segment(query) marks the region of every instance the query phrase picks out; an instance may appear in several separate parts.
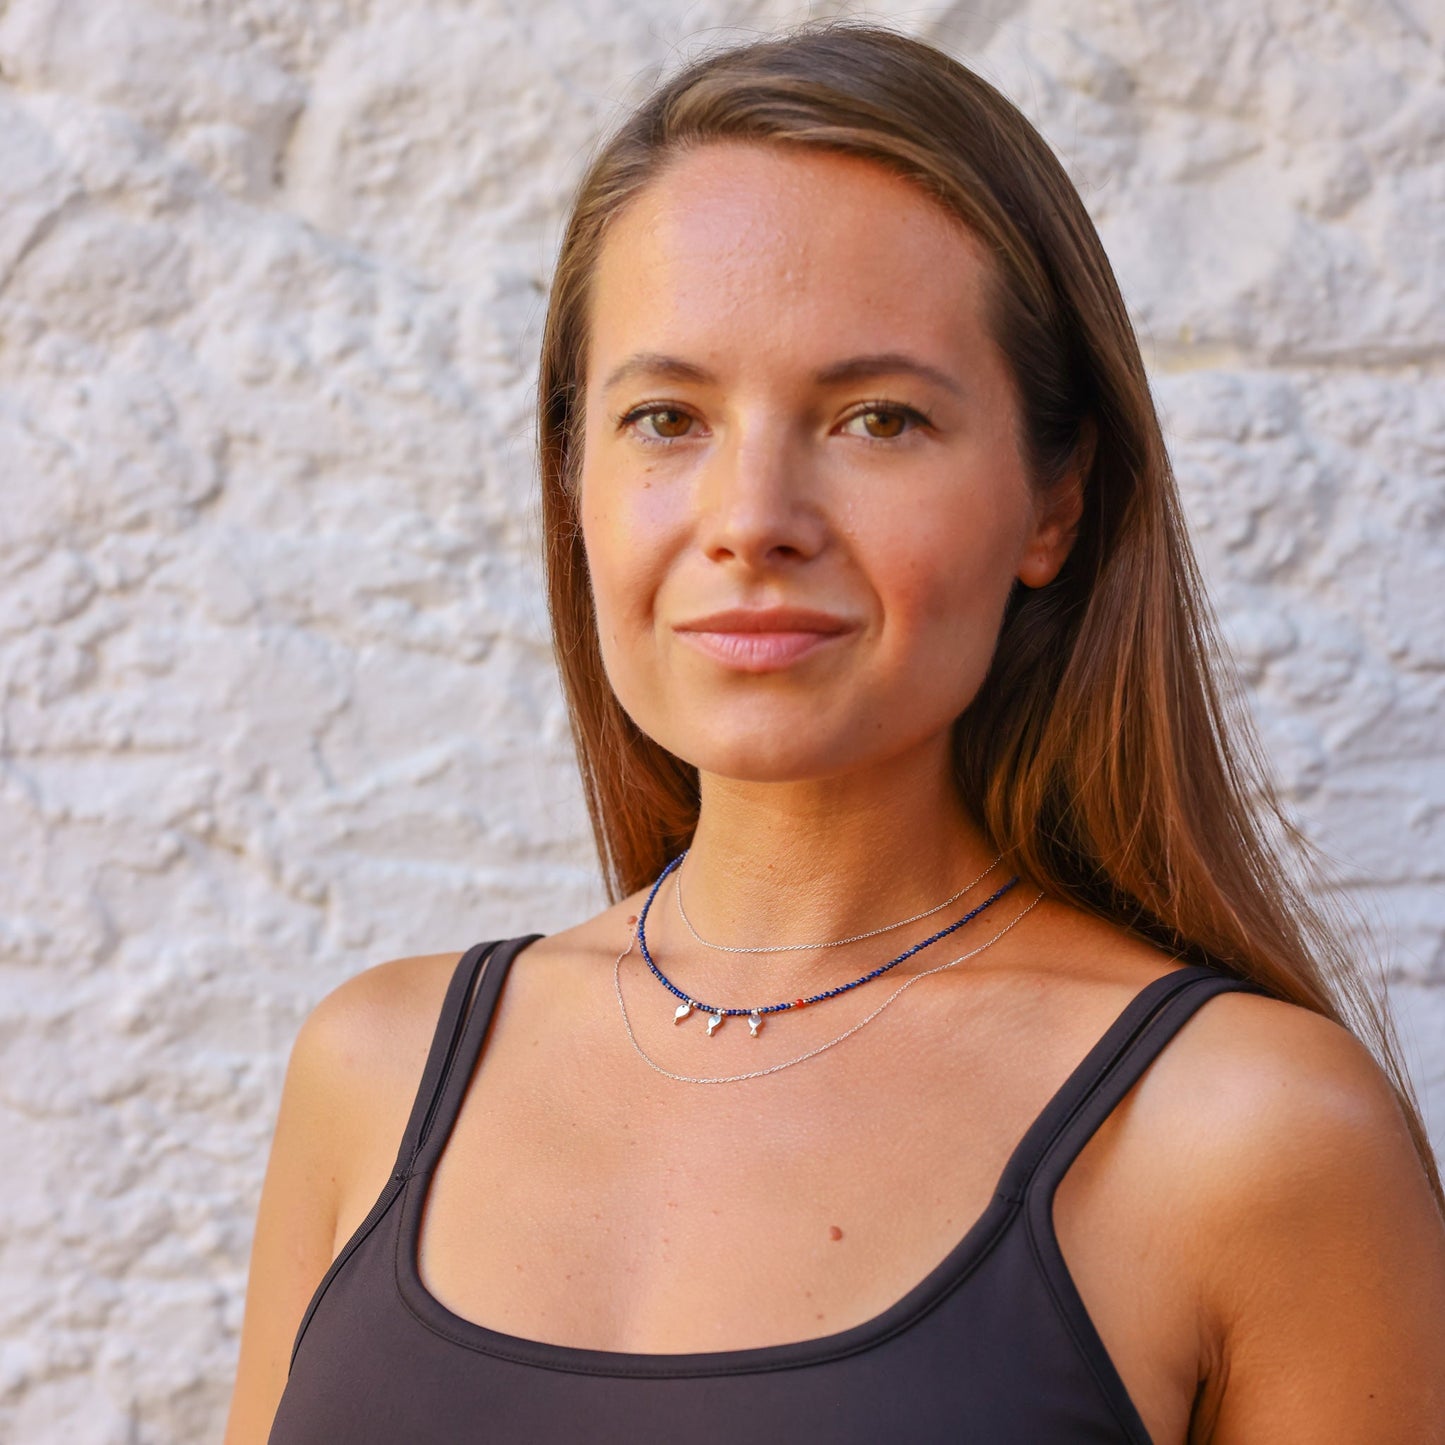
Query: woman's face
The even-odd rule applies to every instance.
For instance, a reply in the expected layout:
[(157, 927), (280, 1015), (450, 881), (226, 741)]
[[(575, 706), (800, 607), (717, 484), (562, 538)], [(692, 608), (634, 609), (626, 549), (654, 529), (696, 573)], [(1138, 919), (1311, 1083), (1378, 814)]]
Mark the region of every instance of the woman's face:
[(832, 778), (924, 748), (946, 748), (950, 725), (974, 697), (988, 667), (1013, 581), (1043, 586), (1063, 562), (1077, 510), (1068, 486), (1050, 498), (1035, 493), (1019, 450), (1016, 404), (1008, 368), (986, 325), (986, 260), (971, 235), (913, 185), (865, 159), (798, 148), (726, 142), (677, 157), (611, 225), (593, 278), (580, 506), (605, 668), (622, 705), (644, 732), (698, 769), (730, 778), (770, 781)]

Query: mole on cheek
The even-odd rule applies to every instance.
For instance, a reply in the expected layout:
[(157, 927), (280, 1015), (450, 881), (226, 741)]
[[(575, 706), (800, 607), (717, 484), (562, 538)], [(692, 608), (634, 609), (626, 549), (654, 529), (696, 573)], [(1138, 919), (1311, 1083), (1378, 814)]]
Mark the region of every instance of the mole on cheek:
[(843, 1231), (838, 1225), (829, 1225), (829, 1238), (834, 1241), (840, 1240), (843, 1236)]

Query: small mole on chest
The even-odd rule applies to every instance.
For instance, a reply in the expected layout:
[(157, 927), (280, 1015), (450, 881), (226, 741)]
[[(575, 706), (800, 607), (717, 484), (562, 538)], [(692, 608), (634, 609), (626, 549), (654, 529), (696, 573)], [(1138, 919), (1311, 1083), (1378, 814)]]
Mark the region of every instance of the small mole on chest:
[(838, 1225), (829, 1225), (829, 1240), (836, 1241), (843, 1238), (843, 1231)]

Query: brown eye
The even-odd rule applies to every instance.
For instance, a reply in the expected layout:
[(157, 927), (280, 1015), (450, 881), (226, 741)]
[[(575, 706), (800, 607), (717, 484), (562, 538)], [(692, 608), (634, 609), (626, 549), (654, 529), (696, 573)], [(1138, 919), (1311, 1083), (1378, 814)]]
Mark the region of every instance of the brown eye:
[(845, 423), (846, 427), (860, 421), (865, 429), (861, 432), (855, 431), (851, 434), (873, 440), (897, 440), (918, 425), (928, 425), (928, 419), (920, 413), (909, 407), (879, 405), (855, 412)]
[(904, 426), (904, 417), (897, 412), (871, 411), (862, 414), (869, 435), (882, 439), (891, 439), (901, 434)]
[(687, 414), (675, 409), (667, 408), (659, 408), (638, 414), (637, 420), (649, 422), (655, 436), (664, 439), (678, 439), (685, 435), (692, 420)]

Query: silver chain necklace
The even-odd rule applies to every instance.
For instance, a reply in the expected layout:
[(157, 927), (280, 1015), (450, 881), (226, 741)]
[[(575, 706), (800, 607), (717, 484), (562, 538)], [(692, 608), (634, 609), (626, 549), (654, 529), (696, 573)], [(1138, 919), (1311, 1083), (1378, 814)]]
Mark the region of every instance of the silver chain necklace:
[(882, 935), (931, 916), (947, 907), (962, 897), (997, 868), (1003, 858), (1000, 854), (979, 876), (937, 905), (923, 912), (879, 928), (841, 939), (792, 945), (743, 947), (718, 944), (703, 938), (697, 931), (684, 910), (680, 867), (674, 876), (674, 891), (678, 913), (694, 939), (705, 948), (739, 954), (765, 954), (823, 949), (842, 946)]
[(997, 942), (1043, 900), (1041, 893), (1012, 920), (984, 943), (944, 964), (925, 970), (906, 979), (875, 1009), (843, 1033), (803, 1054), (766, 1068), (725, 1076), (689, 1076), (669, 1070), (650, 1057), (635, 1036), (620, 985), (620, 966), (622, 959), (632, 952), (635, 941), (635, 924), (627, 948), (618, 954), (614, 967), (614, 985), (627, 1035), (638, 1055), (655, 1071), (675, 1081), (699, 1084), (713, 1084), (735, 1082), (765, 1076), (810, 1059), (848, 1038), (874, 1019), (905, 990), (920, 979), (953, 967), (978, 955)]

